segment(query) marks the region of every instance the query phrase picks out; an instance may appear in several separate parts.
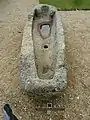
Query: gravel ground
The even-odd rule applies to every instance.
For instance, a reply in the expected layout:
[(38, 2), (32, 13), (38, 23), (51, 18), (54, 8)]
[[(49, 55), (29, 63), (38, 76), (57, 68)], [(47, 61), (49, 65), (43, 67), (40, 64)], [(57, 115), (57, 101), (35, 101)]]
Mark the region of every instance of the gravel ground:
[(66, 50), (67, 59), (68, 65), (68, 87), (66, 91), (66, 93), (68, 97), (68, 99), (66, 103), (66, 120), (90, 120), (90, 83), (90, 76), (89, 72), (90, 68), (90, 33), (89, 35), (90, 29), (90, 11), (74, 11), (70, 12), (66, 11), (68, 12), (61, 12), (62, 19), (64, 27), (65, 32)]
[(21, 43), (23, 31), (24, 26), (27, 19), (27, 15), (31, 9), (37, 2), (36, 0), (31, 1), (29, 0), (0, 0), (0, 107), (1, 105), (0, 114), (0, 120), (3, 120), (3, 111), (2, 109), (4, 104), (8, 102), (12, 107), (14, 112), (17, 116), (19, 119), (24, 120), (90, 120), (90, 84), (89, 80), (90, 76), (89, 72), (90, 68), (90, 36), (89, 31), (90, 33), (90, 11), (84, 11), (60, 12), (61, 14), (65, 32), (66, 50), (67, 59), (68, 67), (68, 86), (65, 92), (61, 95), (63, 99), (59, 96), (57, 99), (58, 104), (62, 104), (62, 107), (64, 104), (65, 110), (66, 111), (56, 111), (49, 113), (48, 113), (44, 111), (39, 111), (35, 110), (35, 108), (36, 104), (40, 104), (40, 100), (38, 101), (35, 100), (20, 89), (19, 84), (19, 58)]

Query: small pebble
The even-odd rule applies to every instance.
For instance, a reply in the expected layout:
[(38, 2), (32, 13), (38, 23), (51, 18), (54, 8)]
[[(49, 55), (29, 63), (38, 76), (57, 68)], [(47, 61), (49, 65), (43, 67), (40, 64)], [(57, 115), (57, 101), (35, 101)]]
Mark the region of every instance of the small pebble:
[(19, 118), (22, 119), (21, 115)]
[(77, 96), (78, 101), (79, 100), (79, 96)]
[(18, 105), (15, 104), (14, 106), (16, 107)]
[(51, 111), (49, 110), (47, 110), (47, 114), (50, 115)]
[(24, 109), (26, 113), (26, 106)]

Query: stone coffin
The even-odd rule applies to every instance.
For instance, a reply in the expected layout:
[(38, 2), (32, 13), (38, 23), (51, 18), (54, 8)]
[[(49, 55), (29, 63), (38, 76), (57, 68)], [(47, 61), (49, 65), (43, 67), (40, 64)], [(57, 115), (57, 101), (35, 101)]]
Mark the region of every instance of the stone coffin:
[(21, 89), (22, 87), (25, 91), (34, 93), (38, 94), (53, 93), (61, 91), (65, 89), (67, 85), (67, 70), (65, 66), (65, 48), (63, 28), (60, 15), (55, 7), (53, 6), (48, 5), (44, 4), (40, 4), (34, 7), (31, 15), (29, 15), (28, 20), (28, 21), (25, 26), (23, 34), (22, 44), (21, 47), (20, 66), (20, 81)]

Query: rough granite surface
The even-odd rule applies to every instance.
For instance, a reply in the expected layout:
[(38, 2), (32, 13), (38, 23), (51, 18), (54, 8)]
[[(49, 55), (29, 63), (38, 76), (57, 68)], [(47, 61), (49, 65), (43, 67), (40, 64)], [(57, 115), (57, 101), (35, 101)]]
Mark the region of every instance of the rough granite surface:
[[(67, 84), (67, 71), (65, 65), (65, 56), (64, 52), (65, 48), (63, 29), (63, 28), (60, 16), (56, 10), (56, 38), (57, 44), (56, 49), (57, 59), (56, 57), (57, 61), (56, 64), (55, 73), (53, 79), (44, 80), (40, 79), (39, 78), (37, 74), (35, 63), (35, 58), (33, 57), (35, 57), (34, 53), (32, 33), (32, 26), (33, 18), (32, 16), (30, 20), (29, 18), (29, 20), (26, 24), (25, 28), (24, 28), (22, 44), (21, 49), (21, 55), (20, 64), (21, 68), (20, 75), (21, 87), (27, 91), (39, 93), (52, 92), (53, 90), (57, 92), (62, 90), (65, 89), (65, 88)], [(53, 10), (52, 8), (54, 7), (50, 7), (51, 10)]]

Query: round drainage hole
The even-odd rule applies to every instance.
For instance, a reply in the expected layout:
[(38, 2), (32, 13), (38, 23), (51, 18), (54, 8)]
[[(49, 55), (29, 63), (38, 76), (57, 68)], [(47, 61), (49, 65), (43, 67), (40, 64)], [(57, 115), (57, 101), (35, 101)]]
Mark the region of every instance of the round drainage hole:
[(48, 45), (44, 45), (45, 50), (47, 47), (48, 49)]

